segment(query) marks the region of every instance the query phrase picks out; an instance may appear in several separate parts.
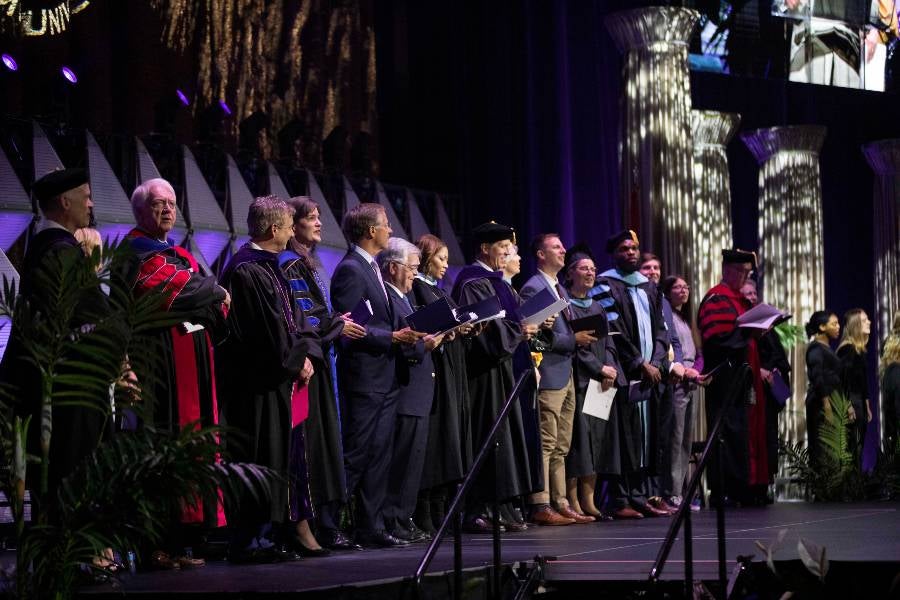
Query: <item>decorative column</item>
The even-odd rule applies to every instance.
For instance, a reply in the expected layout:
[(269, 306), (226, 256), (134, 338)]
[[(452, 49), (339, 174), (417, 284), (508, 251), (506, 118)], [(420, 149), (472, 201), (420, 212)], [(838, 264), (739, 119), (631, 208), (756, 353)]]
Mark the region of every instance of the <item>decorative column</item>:
[[(819, 154), (827, 129), (821, 126), (790, 126), (762, 129), (741, 134), (742, 139), (760, 164), (759, 187), (759, 222), (760, 294), (764, 301), (792, 313), (792, 324), (803, 326), (815, 310), (825, 309), (822, 211)], [(805, 369), (806, 343), (796, 343), (788, 352), (792, 367), (793, 394), (779, 420), (779, 437), (789, 443), (805, 441), (806, 428), (804, 403), (807, 385)]]
[(687, 44), (699, 16), (697, 11), (676, 7), (651, 7), (613, 13), (607, 17), (605, 23), (619, 49), (625, 55), (623, 74), (625, 82), (620, 149), (621, 180), (624, 199), (624, 224), (637, 229), (643, 249), (651, 250), (661, 257), (666, 272), (680, 272), (691, 278), (685, 257), (689, 256), (690, 216), (693, 210), (691, 107)]
[(740, 114), (695, 110), (692, 113), (693, 156), (693, 186), (694, 208), (690, 215), (690, 270), (694, 279), (689, 281), (694, 291), (695, 306), (705, 292), (717, 284), (721, 277), (721, 250), (732, 247), (732, 228), (730, 184), (726, 147), (733, 137), (740, 123)]
[[(875, 311), (873, 319), (875, 329), (873, 337), (878, 343), (876, 347), (879, 352), (891, 329), (894, 317), (900, 310), (900, 138), (873, 142), (863, 146), (863, 153), (875, 174), (874, 199), (873, 247), (875, 259), (875, 279), (874, 283)], [(879, 430), (883, 439), (884, 425), (880, 397), (880, 389), (878, 407), (872, 406), (879, 416)]]

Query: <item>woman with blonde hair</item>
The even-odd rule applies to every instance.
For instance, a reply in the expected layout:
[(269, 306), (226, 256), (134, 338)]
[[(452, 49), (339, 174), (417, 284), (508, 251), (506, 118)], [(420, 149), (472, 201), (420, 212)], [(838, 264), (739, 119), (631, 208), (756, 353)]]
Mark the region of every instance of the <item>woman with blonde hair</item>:
[(849, 441), (850, 448), (858, 462), (861, 461), (867, 425), (872, 419), (866, 362), (866, 347), (869, 341), (871, 322), (863, 309), (855, 308), (845, 312), (842, 338), (836, 352), (841, 364), (841, 384), (851, 403)]

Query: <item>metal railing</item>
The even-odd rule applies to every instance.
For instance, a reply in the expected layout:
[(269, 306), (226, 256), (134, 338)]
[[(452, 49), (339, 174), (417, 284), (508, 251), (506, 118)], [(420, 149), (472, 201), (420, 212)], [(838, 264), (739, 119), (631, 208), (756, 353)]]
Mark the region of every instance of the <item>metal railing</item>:
[[(504, 403), (468, 472), (459, 486), (443, 520), (420, 561), (414, 575), (416, 588), (421, 590), (422, 579), (442, 542), (445, 535), (452, 522), (454, 541), (454, 598), (461, 599), (462, 585), (462, 521), (465, 497), (491, 451), (496, 452), (497, 447), (496, 438), (521, 390), (527, 380), (534, 376), (534, 369), (528, 368), (519, 376), (512, 391)], [(493, 505), (493, 565), (491, 583), (492, 598), (499, 599), (501, 590), (500, 574), (501, 570), (501, 558), (499, 504), (495, 490)]]
[(734, 374), (734, 379), (725, 400), (720, 407), (714, 424), (708, 435), (706, 443), (678, 510), (670, 524), (666, 537), (659, 551), (649, 574), (649, 583), (654, 586), (659, 582), (664, 567), (682, 524), (684, 528), (685, 598), (693, 598), (693, 558), (691, 512), (690, 505), (699, 488), (701, 478), (713, 452), (714, 445), (718, 458), (716, 465), (717, 490), (716, 507), (718, 563), (718, 579), (723, 595), (727, 585), (724, 504), (723, 500), (724, 488), (724, 469), (722, 455), (724, 440), (721, 430), (724, 418), (730, 408), (741, 399), (741, 392), (750, 373), (750, 367), (744, 362)]

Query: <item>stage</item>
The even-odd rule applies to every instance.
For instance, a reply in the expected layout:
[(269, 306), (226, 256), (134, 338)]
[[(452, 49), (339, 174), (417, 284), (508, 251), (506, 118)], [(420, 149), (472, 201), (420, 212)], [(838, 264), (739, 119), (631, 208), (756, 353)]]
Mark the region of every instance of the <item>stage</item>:
[[(305, 593), (304, 597), (342, 598), (413, 597), (410, 579), (426, 547), (420, 543), (406, 548), (337, 553), (331, 556), (285, 564), (245, 566), (233, 566), (221, 561), (211, 561), (206, 568), (182, 572), (149, 572), (123, 578), (120, 589), (98, 586), (80, 590), (85, 597), (188, 595), (197, 594), (264, 597), (270, 595)], [(830, 504), (781, 503), (764, 508), (729, 509), (726, 514), (728, 572), (732, 571), (737, 555), (755, 555), (754, 561), (765, 560), (755, 543), (756, 539), (768, 545), (783, 528), (789, 531), (775, 556), (776, 560), (797, 560), (797, 539), (802, 538), (824, 547), (836, 573), (842, 570), (838, 565), (854, 566), (856, 571), (877, 561), (895, 575), (900, 572), (900, 504), (886, 503)], [(560, 527), (534, 527), (523, 533), (503, 534), (502, 562), (529, 564), (539, 555), (546, 559), (543, 588), (549, 591), (589, 585), (598, 591), (609, 585), (633, 585), (646, 580), (670, 521), (667, 517), (633, 521), (620, 521)], [(693, 514), (695, 580), (713, 580), (717, 577), (715, 511), (704, 510)], [(466, 570), (467, 597), (483, 597), (484, 568), (491, 564), (492, 546), (490, 535), (464, 535), (463, 557)], [(452, 538), (446, 540), (430, 569), (430, 589), (423, 597), (437, 597), (448, 593), (453, 577), (442, 573), (453, 569)], [(661, 579), (670, 581), (683, 579), (683, 542), (678, 541), (674, 547)]]

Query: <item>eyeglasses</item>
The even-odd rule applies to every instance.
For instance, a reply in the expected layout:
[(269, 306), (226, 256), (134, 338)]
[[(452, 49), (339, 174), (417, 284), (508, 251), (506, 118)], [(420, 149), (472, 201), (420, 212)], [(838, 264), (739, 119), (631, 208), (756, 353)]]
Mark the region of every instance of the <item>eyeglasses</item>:
[(408, 265), (404, 263), (397, 261), (389, 261), (394, 263), (403, 267), (413, 274), (417, 273), (419, 267), (418, 263), (417, 265)]
[(691, 289), (689, 285), (673, 285), (671, 289), (674, 291), (682, 291), (680, 290), (689, 291)]

